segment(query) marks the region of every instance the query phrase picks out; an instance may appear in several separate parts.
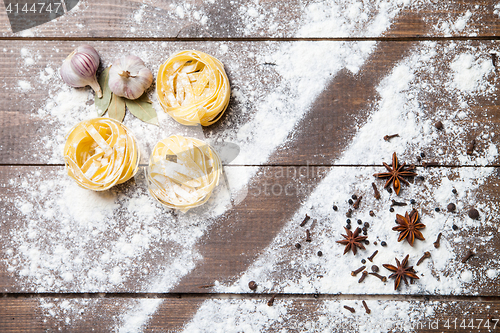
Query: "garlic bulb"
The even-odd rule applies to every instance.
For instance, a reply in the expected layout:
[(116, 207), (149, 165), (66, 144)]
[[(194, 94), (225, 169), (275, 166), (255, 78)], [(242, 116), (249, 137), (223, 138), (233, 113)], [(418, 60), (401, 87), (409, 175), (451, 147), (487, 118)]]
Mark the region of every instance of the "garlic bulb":
[(133, 55), (129, 55), (116, 60), (111, 67), (109, 74), (109, 88), (115, 95), (133, 100), (139, 98), (150, 85), (152, 84), (153, 78), (152, 72), (146, 67), (144, 63), (139, 57)]
[(99, 65), (99, 56), (96, 50), (92, 46), (84, 44), (75, 49), (64, 61), (61, 67), (60, 72), (62, 78), (64, 82), (73, 87), (84, 87), (88, 85), (94, 90), (100, 99), (102, 96), (102, 90), (96, 78), (96, 72)]

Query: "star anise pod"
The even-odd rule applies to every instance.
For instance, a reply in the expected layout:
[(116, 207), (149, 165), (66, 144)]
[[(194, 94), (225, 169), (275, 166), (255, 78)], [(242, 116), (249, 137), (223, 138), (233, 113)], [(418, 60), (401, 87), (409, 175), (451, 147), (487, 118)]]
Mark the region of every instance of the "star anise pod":
[(355, 233), (352, 232), (348, 229), (344, 227), (345, 231), (346, 231), (347, 235), (342, 234), (342, 235), (345, 239), (336, 242), (346, 246), (344, 252), (345, 255), (349, 250), (353, 250), (352, 251), (355, 256), (357, 252), (357, 248), (365, 249), (364, 245), (360, 242), (366, 240), (368, 236), (358, 236), (361, 231), (362, 230), (358, 227), (354, 232)]
[(407, 267), (409, 255), (407, 255), (401, 264), (397, 258), (395, 258), (398, 267), (388, 264), (383, 264), (383, 268), (384, 267), (389, 270), (395, 272), (388, 277), (391, 278), (395, 278), (394, 286), (394, 290), (397, 290), (400, 284), (401, 280), (404, 280), (405, 284), (408, 285), (407, 277), (410, 279), (419, 279), (414, 270), (413, 271), (413, 266)]
[(402, 177), (413, 177), (417, 175), (415, 172), (411, 172), (416, 168), (413, 165), (405, 168), (406, 162), (401, 165), (398, 164), (398, 160), (395, 151), (392, 157), (392, 167), (383, 162), (383, 164), (388, 171), (384, 173), (378, 173), (374, 174), (375, 177), (382, 178), (389, 178), (385, 184), (384, 188), (388, 187), (392, 182), (394, 190), (398, 196), (399, 194), (401, 186), (401, 182), (406, 183), (404, 184), (409, 185), (408, 181), (407, 181)]
[(422, 229), (426, 226), (422, 223), (418, 222), (419, 216), (417, 210), (413, 209), (409, 214), (407, 211), (404, 217), (402, 215), (396, 214), (396, 221), (399, 225), (393, 228), (392, 230), (401, 232), (398, 238), (398, 242), (400, 242), (406, 238), (406, 239), (412, 247), (415, 239), (425, 240), (422, 234), (418, 229)]

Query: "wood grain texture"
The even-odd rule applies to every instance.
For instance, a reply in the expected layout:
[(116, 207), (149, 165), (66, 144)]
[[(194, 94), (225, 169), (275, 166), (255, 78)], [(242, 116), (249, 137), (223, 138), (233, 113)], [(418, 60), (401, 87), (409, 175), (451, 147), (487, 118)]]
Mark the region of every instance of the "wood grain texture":
[[(156, 205), (148, 196), (142, 172), (132, 180), (105, 194), (96, 194), (80, 189), (65, 175), (62, 167), (0, 167), (0, 194), (5, 198), (0, 205), (3, 218), (0, 232), (3, 248), (0, 275), (0, 285), (3, 292), (116, 292), (203, 293), (215, 291), (210, 286), (218, 283), (224, 286), (238, 286), (239, 280), (259, 258), (268, 258), (276, 268), (273, 272), (258, 274), (266, 286), (264, 292), (283, 292), (288, 284), (299, 283), (301, 276), (327, 275), (331, 268), (328, 264), (308, 265), (320, 249), (329, 260), (346, 261), (354, 270), (358, 264), (349, 256), (342, 256), (342, 247), (335, 243), (343, 229), (350, 193), (364, 194), (363, 203), (353, 216), (371, 222), (370, 241), (386, 241), (391, 245), (387, 249), (371, 244), (360, 258), (366, 257), (377, 248), (379, 264), (393, 262), (394, 250), (409, 252), (413, 263), (426, 251), (448, 258), (445, 264), (431, 261), (422, 271), (427, 277), (421, 279), (419, 293), (448, 295), (446, 281), (459, 281), (461, 272), (474, 271), (474, 276), (462, 286), (468, 293), (478, 295), (497, 295), (499, 291), (487, 270), (494, 269), (499, 245), (497, 211), (498, 168), (446, 168), (416, 169), (425, 179), (404, 187), (398, 198), (383, 190), (381, 200), (374, 200), (371, 187), (377, 167), (260, 167), (248, 183), (244, 198), (231, 202), (227, 199), (238, 197), (222, 184), (212, 200), (193, 214), (177, 215)], [(385, 238), (396, 213), (403, 214), (411, 207), (396, 207), (395, 213), (390, 213), (391, 199), (407, 202), (412, 198), (427, 227), (424, 232), (427, 242), (417, 242), (415, 248), (396, 242), (396, 232), (389, 231), (390, 238)], [(343, 275), (323, 280), (330, 282), (316, 286), (321, 293), (392, 293), (392, 284), (388, 282), (382, 288), (357, 290), (356, 278), (349, 280), (350, 291), (342, 289)], [(316, 221), (306, 227), (311, 230), (313, 241), (310, 245), (305, 242), (305, 228), (299, 227), (304, 215), (296, 215), (309, 196), (321, 186), (321, 191), (314, 204), (327, 210), (323, 213), (307, 210)], [(479, 182), (479, 186), (449, 199), (437, 199), (447, 194), (437, 190), (447, 179), (460, 181), (462, 173), (472, 182)], [(349, 182), (356, 179), (346, 197), (335, 197), (336, 175)], [(477, 202), (481, 217), (476, 223), (466, 215), (472, 202)], [(443, 232), (443, 253), (432, 246), (438, 232)], [(219, 215), (210, 213), (223, 202), (229, 205), (226, 213)], [(445, 200), (453, 200), (458, 208), (456, 213), (447, 213)], [(245, 167), (226, 167), (226, 172), (233, 176), (245, 171)], [(151, 211), (142, 215), (135, 214), (138, 205), (151, 205)], [(465, 264), (460, 263), (469, 248), (477, 254)], [(53, 261), (51, 254), (64, 252), (64, 262)], [(132, 240), (137, 236), (146, 238), (147, 245), (137, 245)], [(198, 234), (183, 246), (186, 232)], [(116, 266), (120, 268), (118, 280), (113, 278)], [(35, 181), (41, 190), (34, 192), (31, 186)], [(293, 245), (302, 242), (304, 250), (297, 250)], [(179, 263), (190, 269), (179, 272)], [(332, 204), (338, 205), (339, 211), (330, 210)], [(368, 217), (369, 210), (375, 211), (375, 217)], [(87, 212), (98, 212), (95, 218)], [(39, 264), (32, 266), (37, 257)]]
[[(292, 113), (288, 122), (294, 124), (283, 143), (272, 151), (258, 150), (253, 157), (247, 157), (243, 164), (314, 165), (333, 165), (349, 149), (353, 138), (370, 120), (373, 115), (383, 111), (394, 101), (390, 98), (407, 99), (401, 113), (410, 113), (425, 130), (418, 134), (405, 132), (404, 128), (394, 129), (410, 147), (400, 157), (419, 166), (418, 155), (423, 151), (428, 157), (424, 162), (435, 161), (445, 165), (496, 165), (499, 157), (492, 159), (489, 148), (499, 144), (499, 110), (495, 94), (498, 77), (492, 66), (470, 91), (456, 88), (456, 73), (452, 64), (461, 56), (472, 56), (475, 66), (490, 66), (490, 53), (498, 49), (495, 41), (461, 41), (454, 42), (310, 42), (311, 48), (322, 47), (334, 50), (340, 48), (348, 52), (372, 46), (360, 68), (352, 69), (346, 66), (332, 73), (331, 79), (325, 79), (325, 87), (314, 102), (301, 111)], [(62, 163), (59, 146), (63, 144), (65, 134), (74, 123), (68, 122), (69, 115), (74, 116), (76, 121), (93, 115), (93, 95), (86, 97), (82, 104), (70, 105), (70, 110), (58, 109), (59, 104), (67, 107), (68, 90), (57, 75), (59, 65), (78, 42), (26, 42), (20, 46), (16, 41), (5, 42), (0, 58), (2, 73), (0, 98), (5, 101), (0, 108), (0, 137), (3, 143), (0, 149), (0, 164), (33, 164)], [(281, 49), (298, 47), (298, 42), (227, 42), (125, 42), (91, 42), (99, 51), (104, 65), (108, 65), (114, 58), (130, 51), (140, 54), (153, 71), (172, 53), (185, 48), (202, 49), (217, 57), (225, 64), (232, 87), (237, 93), (231, 100), (229, 108), (222, 120), (198, 133), (214, 141), (229, 140), (244, 148), (249, 127), (259, 127), (265, 125), (265, 119), (258, 120), (261, 112), (270, 112), (271, 105), (266, 92), (289, 84), (278, 69), (266, 65), (262, 56), (268, 53), (279, 53)], [(155, 144), (168, 132), (189, 133), (197, 130), (180, 126), (165, 115), (157, 105), (160, 116), (160, 128), (149, 126), (148, 135), (138, 137), (145, 157)], [(383, 148), (388, 159), (401, 142), (395, 139), (391, 146), (382, 139), (387, 134), (385, 128), (373, 128), (371, 143)], [(402, 69), (415, 77), (404, 90), (398, 90), (397, 86), (386, 88), (388, 82), (398, 79), (396, 69)], [(381, 160), (365, 160), (361, 154), (350, 158), (348, 165), (381, 165)], [(281, 89), (288, 104), (300, 98), (294, 91)], [(477, 142), (473, 156), (466, 157), (467, 146), (474, 137)], [(444, 131), (437, 131), (432, 125), (441, 120), (445, 125)], [(132, 115), (127, 115), (125, 124), (135, 130)], [(285, 115), (290, 105), (284, 104), (276, 110)], [(391, 128), (392, 121), (388, 116), (380, 126)], [(35, 63), (26, 67), (26, 61), (31, 59)], [(230, 51), (226, 52), (220, 47), (223, 43)], [(27, 83), (32, 88), (22, 89)], [(152, 88), (152, 99), (156, 99)]]
[[(247, 327), (259, 327), (263, 333), (284, 329), (291, 332), (298, 332), (315, 328), (329, 329), (335, 332), (340, 330), (361, 331), (364, 324), (378, 320), (378, 327), (386, 332), (402, 332), (401, 327), (407, 327), (406, 331), (425, 332), (435, 332), (437, 328), (441, 332), (470, 332), (469, 321), (474, 318), (475, 332), (498, 332), (499, 328), (492, 329), (495, 321), (489, 322), (490, 330), (485, 328), (477, 329), (480, 321), (483, 325), (488, 316), (498, 320), (500, 312), (500, 304), (496, 301), (460, 300), (456, 301), (392, 300), (385, 298), (370, 297), (365, 298), (373, 311), (369, 316), (360, 305), (362, 299), (336, 298), (331, 299), (295, 296), (277, 296), (274, 307), (287, 310), (280, 320), (267, 316), (265, 312), (254, 307), (266, 304), (269, 297), (264, 295), (244, 299), (238, 296), (226, 297), (171, 298), (162, 300), (153, 319), (145, 323), (143, 332), (180, 332), (192, 320), (191, 316), (193, 309), (204, 303), (207, 307), (212, 304), (214, 311), (206, 313), (212, 314), (215, 326), (231, 329), (232, 322), (248, 322)], [(119, 316), (134, 302), (157, 302), (152, 299), (100, 298), (102, 299), (88, 298), (77, 299), (65, 298), (0, 298), (0, 324), (3, 332), (32, 332), (64, 330), (75, 332), (108, 332), (120, 328), (129, 329)], [(432, 314), (423, 318), (419, 317), (412, 323), (404, 317), (396, 321), (391, 312), (380, 314), (380, 308), (402, 307), (403, 302), (412, 308), (431, 309)], [(224, 308), (233, 310), (239, 307), (244, 310), (246, 317), (224, 317)], [(347, 304), (356, 308), (356, 314), (351, 314), (341, 307)], [(195, 328), (202, 330), (209, 327), (199, 326)], [(465, 329), (459, 326), (465, 320)], [(258, 322), (266, 323), (261, 327)], [(173, 306), (164, 307), (167, 303)]]
[[(415, 2), (406, 6), (391, 4), (379, 7), (375, 4), (365, 4), (360, 7), (348, 7), (344, 4), (324, 2), (319, 5), (311, 1), (292, 0), (285, 4), (278, 1), (263, 1), (258, 4), (247, 0), (206, 2), (198, 1), (165, 1), (150, 3), (128, 0), (95, 2), (87, 1), (80, 1), (77, 7), (55, 20), (24, 32), (13, 34), (6, 14), (3, 10), (0, 14), (0, 36), (7, 37), (23, 36), (49, 38), (53, 37), (72, 38), (267, 38), (320, 37), (334, 38), (353, 37), (380, 37), (371, 25), (378, 19), (397, 17), (391, 28), (383, 33), (383, 37), (419, 37), (458, 36), (462, 37), (499, 36), (500, 28), (493, 2), (484, 0), (447, 2)], [(305, 23), (312, 22), (316, 19), (326, 19), (337, 15), (343, 18), (347, 27), (343, 29), (336, 28), (316, 29), (305, 34), (298, 28)], [(362, 14), (368, 14), (366, 18)]]

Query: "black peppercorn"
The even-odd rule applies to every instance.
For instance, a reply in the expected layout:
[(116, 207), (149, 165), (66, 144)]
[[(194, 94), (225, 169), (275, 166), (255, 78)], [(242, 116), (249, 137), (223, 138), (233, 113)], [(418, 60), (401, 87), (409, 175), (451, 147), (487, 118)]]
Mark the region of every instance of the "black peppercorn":
[(378, 244), (377, 241), (374, 241), (373, 244), (376, 245)]
[(385, 247), (386, 245), (387, 247), (387, 243), (384, 241), (382, 241), (381, 244), (381, 246)]
[(392, 193), (392, 188), (388, 187), (387, 190), (388, 193)]
[(361, 261), (362, 264), (365, 264), (366, 262), (365, 258), (364, 260), (363, 258)]
[(346, 222), (347, 224), (351, 224), (351, 220), (349, 219), (347, 219)]
[(348, 202), (351, 206), (353, 204), (353, 200), (351, 199), (349, 199)]
[(361, 225), (362, 224), (362, 220), (358, 219), (357, 221), (358, 225)]
[(368, 235), (367, 234), (367, 230), (364, 230), (363, 233), (364, 236)]
[(455, 231), (459, 229), (457, 225), (454, 224), (452, 227), (453, 230)]
[(456, 210), (456, 205), (453, 203), (449, 203), (447, 206), (447, 208), (448, 212), (452, 212)]
[(452, 192), (453, 194), (457, 194), (457, 190), (455, 189), (453, 189)]
[(322, 251), (318, 251), (317, 254), (320, 258), (323, 254)]
[(373, 272), (378, 272), (379, 271), (379, 267), (377, 265), (373, 265), (371, 268)]
[(416, 202), (414, 199), (411, 199), (410, 202), (410, 204), (414, 205)]
[(369, 245), (370, 241), (369, 243), (369, 240), (366, 240), (364, 241), (365, 245)]
[(255, 290), (257, 289), (257, 285), (255, 281), (250, 281), (248, 285), (251, 290)]
[(357, 200), (357, 196), (358, 195), (354, 194), (350, 197), (354, 200)]
[(420, 155), (422, 158), (425, 158), (425, 153), (422, 152)]
[(333, 207), (334, 212), (335, 211), (339, 210), (338, 209), (338, 208), (335, 204)]
[(479, 218), (479, 213), (477, 209), (473, 208), (469, 210), (468, 215), (471, 219), (475, 219)]
[(351, 228), (351, 224), (347, 224), (346, 227), (349, 231)]
[(394, 208), (391, 207), (389, 210), (391, 213), (394, 212)]
[(296, 243), (295, 246), (298, 250), (299, 249), (301, 248), (301, 244), (300, 243)]
[(440, 210), (439, 206), (438, 208), (437, 206), (435, 209), (436, 212), (439, 212)]
[(371, 225), (367, 222), (365, 222), (364, 225), (364, 227), (369, 228), (370, 226)]

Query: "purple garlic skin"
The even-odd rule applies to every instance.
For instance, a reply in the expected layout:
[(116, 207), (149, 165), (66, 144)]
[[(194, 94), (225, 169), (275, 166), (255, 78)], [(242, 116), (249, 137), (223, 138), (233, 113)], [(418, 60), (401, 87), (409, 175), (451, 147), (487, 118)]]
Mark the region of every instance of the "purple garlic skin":
[(102, 91), (97, 81), (96, 74), (100, 62), (98, 53), (92, 46), (84, 44), (75, 49), (64, 61), (60, 69), (61, 76), (64, 82), (73, 87), (84, 87), (88, 85), (91, 86), (100, 99), (102, 96)]
[(109, 74), (109, 85), (110, 89), (115, 95), (132, 100), (139, 98), (143, 94), (146, 89), (150, 87), (153, 81), (153, 74), (145, 65), (143, 61), (138, 57), (133, 55), (129, 55), (124, 57), (123, 57), (116, 60), (111, 67)]

